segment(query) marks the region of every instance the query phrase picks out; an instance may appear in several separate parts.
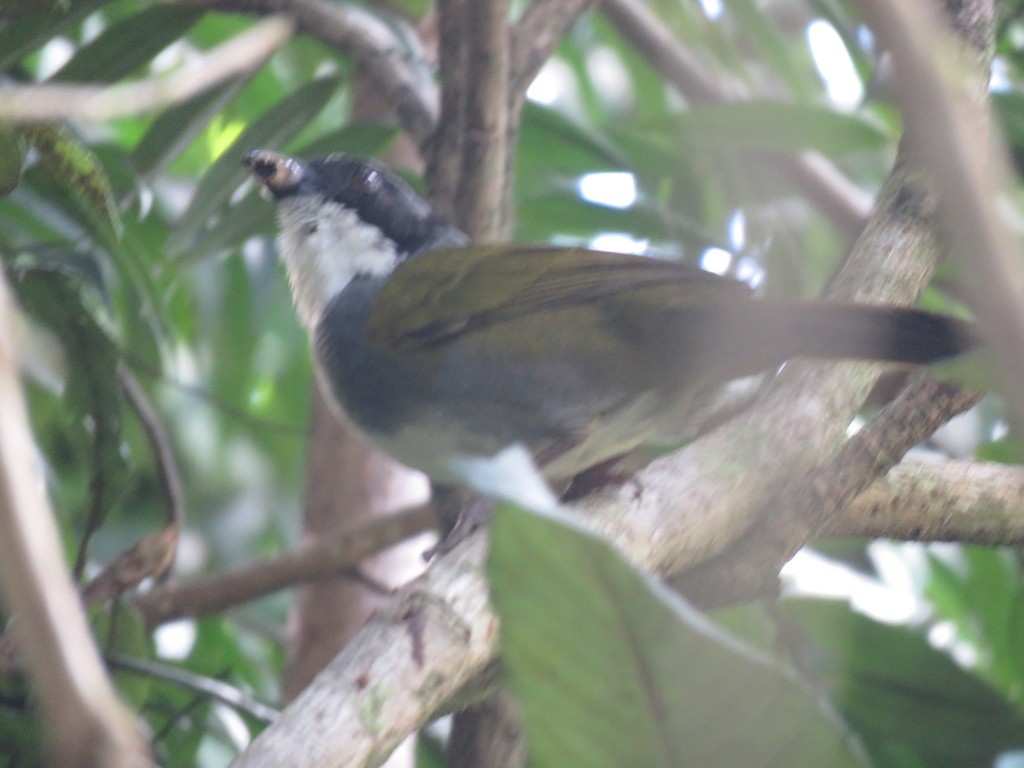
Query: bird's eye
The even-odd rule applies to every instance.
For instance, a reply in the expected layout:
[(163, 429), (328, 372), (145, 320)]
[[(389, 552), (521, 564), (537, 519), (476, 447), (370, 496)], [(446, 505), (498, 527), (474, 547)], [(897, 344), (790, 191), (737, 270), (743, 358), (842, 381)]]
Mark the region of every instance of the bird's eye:
[(359, 192), (366, 193), (372, 193), (379, 187), (381, 176), (379, 172), (372, 168), (363, 168), (353, 177), (353, 185)]

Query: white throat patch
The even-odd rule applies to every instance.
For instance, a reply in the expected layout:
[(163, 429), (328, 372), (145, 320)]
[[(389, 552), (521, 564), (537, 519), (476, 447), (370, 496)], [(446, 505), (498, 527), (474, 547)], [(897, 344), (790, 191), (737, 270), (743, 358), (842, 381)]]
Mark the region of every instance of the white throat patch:
[(393, 243), (376, 227), (361, 220), (354, 211), (315, 195), (283, 199), (277, 206), (281, 231), (277, 241), (279, 253), (286, 267), (297, 311), (304, 325), (312, 332), (328, 302), (359, 275), (387, 275), (397, 266), (398, 256)]

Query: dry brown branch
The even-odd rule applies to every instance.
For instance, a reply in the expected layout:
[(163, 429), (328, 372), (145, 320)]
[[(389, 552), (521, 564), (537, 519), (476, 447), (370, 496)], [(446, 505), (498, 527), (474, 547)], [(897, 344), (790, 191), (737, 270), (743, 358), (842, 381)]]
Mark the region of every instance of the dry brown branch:
[(82, 590), (82, 601), (89, 606), (111, 600), (138, 586), (146, 578), (158, 579), (168, 572), (173, 564), (180, 530), (174, 522), (160, 530), (144, 536), (132, 547), (111, 560)]
[(48, 83), (36, 85), (0, 85), (0, 120), (14, 123), (37, 122), (58, 122), (72, 120), (100, 122), (144, 113), (182, 101), (212, 87), (221, 81), (257, 69), (268, 57), (292, 36), (293, 23), (285, 18), (273, 17), (264, 20), (237, 36), (189, 62), (174, 72), (110, 86), (101, 86)]
[(294, 551), (195, 581), (156, 588), (134, 599), (148, 626), (152, 627), (178, 618), (216, 613), (246, 601), (289, 587), (321, 578), (328, 578), (361, 563), (366, 557), (433, 527), (435, 522), (432, 509), (428, 506), (420, 506), (384, 517), (378, 517), (312, 544), (301, 546)]
[(74, 768), (135, 768), (151, 764), (134, 722), (119, 702), (106, 675), (64, 559), (57, 527), (45, 493), (40, 460), (31, 431), (18, 376), (13, 334), (18, 323), (5, 282), (0, 278), (0, 431), (0, 589), (22, 659), (29, 672), (46, 727), (52, 764)]

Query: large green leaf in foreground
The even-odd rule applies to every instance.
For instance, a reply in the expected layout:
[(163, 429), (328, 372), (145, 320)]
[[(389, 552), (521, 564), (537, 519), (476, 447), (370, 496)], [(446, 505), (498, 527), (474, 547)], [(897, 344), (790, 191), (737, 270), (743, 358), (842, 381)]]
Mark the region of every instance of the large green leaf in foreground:
[(493, 602), (502, 619), (502, 649), (510, 684), (522, 702), (531, 751), (531, 764), (540, 768), (570, 766), (594, 768), (708, 766), (727, 768), (851, 766), (864, 764), (841, 724), (821, 708), (819, 700), (796, 680), (715, 628), (680, 600), (631, 567), (606, 543), (552, 519), (503, 505), (496, 511), (489, 568)]

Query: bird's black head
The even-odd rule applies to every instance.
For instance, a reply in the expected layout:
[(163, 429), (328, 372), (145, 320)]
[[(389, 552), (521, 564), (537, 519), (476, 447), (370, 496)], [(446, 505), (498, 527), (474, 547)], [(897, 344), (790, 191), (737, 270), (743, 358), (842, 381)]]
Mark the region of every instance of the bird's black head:
[(373, 226), (395, 243), (401, 253), (412, 254), (436, 244), (456, 244), (456, 231), (432, 207), (429, 203), (402, 179), (381, 164), (343, 154), (334, 154), (304, 162), (269, 151), (256, 149), (245, 154), (244, 160), (260, 184), (279, 201), (292, 197), (319, 196), (322, 200), (332, 202), (352, 211), (364, 222)]

